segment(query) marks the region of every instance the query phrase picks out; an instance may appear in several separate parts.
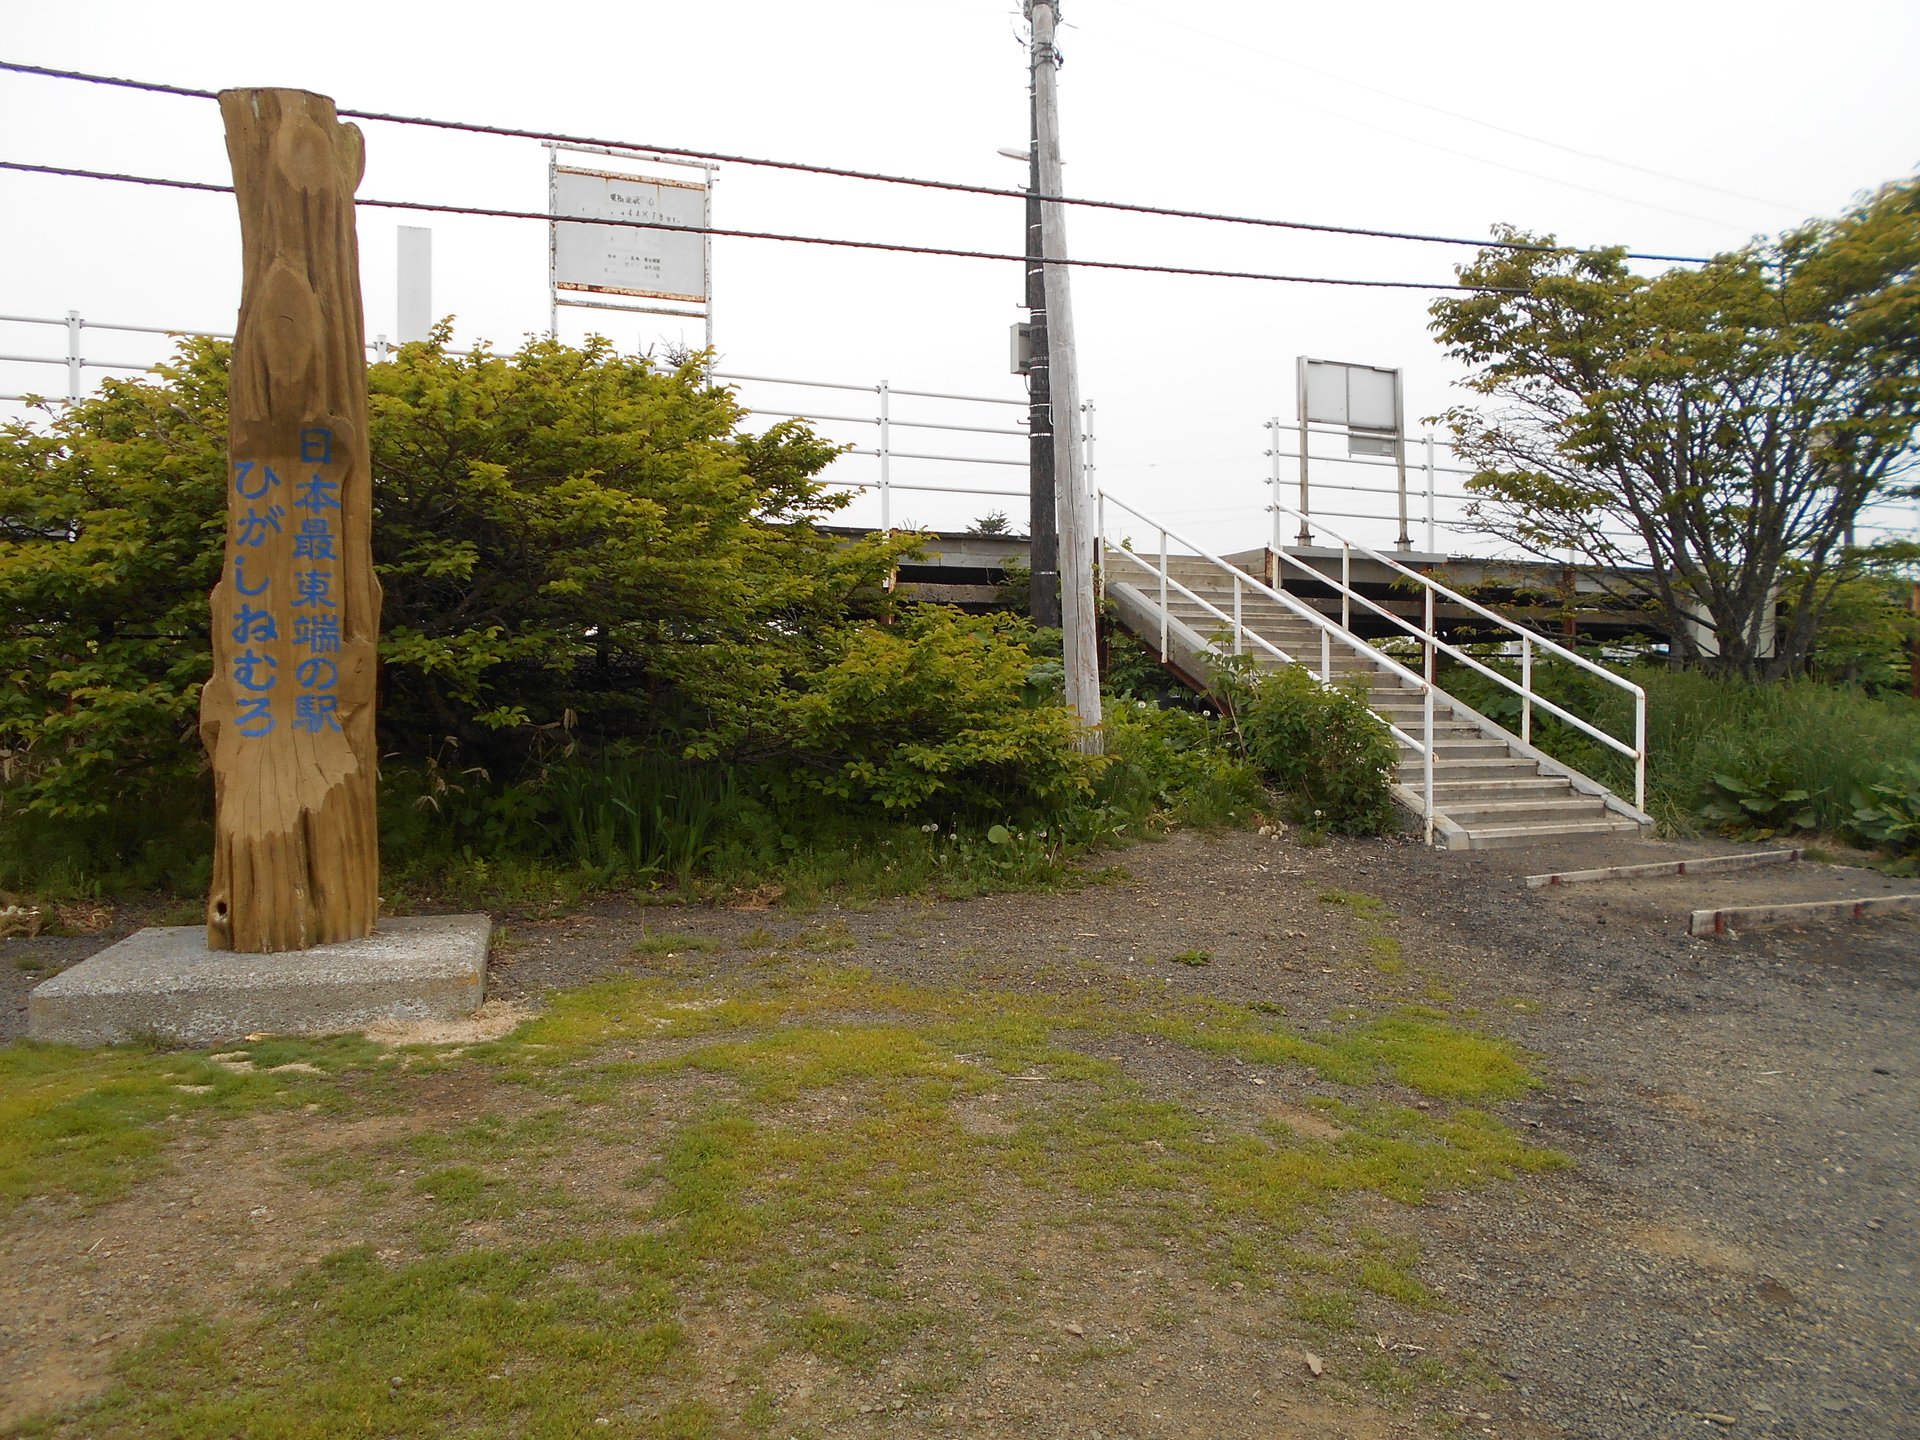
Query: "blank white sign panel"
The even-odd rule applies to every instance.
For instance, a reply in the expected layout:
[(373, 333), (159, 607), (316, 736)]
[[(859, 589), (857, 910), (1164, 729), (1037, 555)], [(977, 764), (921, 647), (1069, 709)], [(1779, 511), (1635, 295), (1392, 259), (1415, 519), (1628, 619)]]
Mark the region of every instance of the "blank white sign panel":
[(1313, 423), (1333, 424), (1368, 430), (1393, 431), (1397, 429), (1396, 376), (1393, 370), (1331, 362), (1310, 360), (1307, 364), (1307, 419)]
[[(703, 303), (707, 300), (706, 248), (703, 234), (656, 230), (639, 226), (554, 223), (554, 284), (559, 288)], [(706, 190), (704, 186), (559, 167), (554, 172), (553, 215), (629, 221), (648, 221), (699, 228), (706, 225)]]

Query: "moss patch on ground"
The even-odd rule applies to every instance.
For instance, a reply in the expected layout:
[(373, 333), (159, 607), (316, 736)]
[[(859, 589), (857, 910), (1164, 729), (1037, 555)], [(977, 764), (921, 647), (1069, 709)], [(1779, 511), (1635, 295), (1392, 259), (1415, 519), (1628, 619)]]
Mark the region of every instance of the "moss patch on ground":
[[(1040, 1350), (1026, 1292), (1058, 1286), (1102, 1256), (1157, 1255), (1209, 1294), (1250, 1296), (1334, 1360), (1334, 1387), (1400, 1406), (1459, 1380), (1432, 1357), (1405, 1365), (1362, 1344), (1361, 1332), (1438, 1310), (1416, 1244), (1390, 1217), (1440, 1192), (1490, 1185), (1564, 1162), (1523, 1140), (1486, 1107), (1534, 1084), (1524, 1053), (1427, 1007), (1380, 1008), (1316, 1029), (1263, 1008), (1189, 996), (1089, 966), (1052, 992), (928, 987), (829, 962), (834, 935), (803, 956), (771, 960), (725, 982), (658, 974), (574, 989), (508, 1038), (459, 1050), (394, 1053), (362, 1041), (259, 1042), (213, 1056), (12, 1046), (0, 1053), (0, 1193), (109, 1198), (167, 1163), (167, 1135), (264, 1107), (313, 1106), (298, 1182), (340, 1191), (369, 1233), (263, 1292), (246, 1313), (182, 1313), (122, 1355), (112, 1391), (78, 1410), (31, 1420), (20, 1434), (301, 1437), (829, 1434), (846, 1427), (884, 1376), (890, 1413), (928, 1428), (1000, 1352)], [(1301, 1089), (1293, 1118), (1139, 1071), (1123, 1054), (1145, 1044), (1272, 1077), (1265, 1093)], [(1124, 1370), (1139, 1338), (1124, 1314), (1047, 1363), (1084, 1378)], [(396, 1108), (418, 1119), (407, 1139), (328, 1145), (325, 1118)], [(968, 1258), (983, 1250), (1026, 1257), (997, 1293)], [(444, 1105), (447, 1085), (494, 1097), (478, 1114)]]

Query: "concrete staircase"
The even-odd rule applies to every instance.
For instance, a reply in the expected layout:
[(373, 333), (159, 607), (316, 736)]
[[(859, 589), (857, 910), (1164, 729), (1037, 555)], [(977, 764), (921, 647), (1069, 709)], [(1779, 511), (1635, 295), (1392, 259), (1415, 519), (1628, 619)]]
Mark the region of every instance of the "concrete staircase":
[[(1560, 764), (1452, 697), (1435, 693), (1433, 781), (1435, 840), (1449, 848), (1485, 848), (1550, 842), (1577, 836), (1638, 834), (1651, 829), (1651, 819), (1598, 783)], [(1281, 602), (1243, 583), (1238, 603), (1242, 625), (1318, 675), (1326, 664), (1335, 683), (1364, 682), (1372, 709), (1416, 744), (1403, 743), (1394, 796), (1403, 809), (1425, 818), (1425, 768), (1418, 746), (1425, 728), (1422, 690), (1390, 668), (1383, 653), (1341, 631), (1331, 635)], [(1168, 665), (1203, 689), (1211, 679), (1203, 654), (1232, 627), (1219, 617), (1236, 615), (1233, 573), (1202, 557), (1168, 557), (1168, 576), (1196, 596), (1191, 599), (1169, 585), (1165, 631)], [(1153, 649), (1162, 643), (1158, 577), (1110, 561), (1107, 594), (1122, 622)], [(1257, 670), (1285, 663), (1250, 642), (1242, 647)], [(1418, 675), (1422, 661), (1416, 653), (1399, 661)]]

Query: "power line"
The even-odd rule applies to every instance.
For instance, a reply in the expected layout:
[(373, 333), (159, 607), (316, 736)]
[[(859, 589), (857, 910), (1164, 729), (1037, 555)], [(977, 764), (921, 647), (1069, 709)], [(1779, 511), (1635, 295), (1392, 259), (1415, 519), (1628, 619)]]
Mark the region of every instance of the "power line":
[[(1726, 220), (1592, 186), (1557, 175), (1497, 160), (1324, 106), (1312, 104), (1280, 91), (1176, 57), (1156, 56), (1158, 63), (1173, 63), (1201, 75), (1239, 87), (1251, 93), (1303, 110), (1328, 117), (1410, 144), (1492, 168), (1643, 209), (1672, 215), (1720, 228), (1728, 226)], [(1654, 259), (1687, 258), (1634, 253), (1633, 258)]]
[[(1164, 24), (1179, 27), (1210, 40), (1231, 45), (1280, 64), (1404, 104), (1568, 154), (1720, 194), (1787, 210), (1810, 212), (1811, 208), (1736, 190), (1619, 159), (1600, 152), (1578, 148), (1462, 112), (1405, 95), (1259, 48), (1232, 36), (1223, 35), (1147, 9), (1129, 0), (1118, 0), (1123, 7)], [(1497, 166), (1500, 162), (1468, 155)]]
[[(400, 200), (356, 198), (357, 206), (492, 218), (643, 229), (653, 231), (802, 244), (937, 257), (970, 259), (1029, 264), (1027, 255), (855, 239), (668, 224), (652, 221), (555, 215), (542, 212)], [(1511, 294), (1526, 293), (1515, 287), (1474, 286), (1417, 281), (1308, 276), (1077, 258), (1046, 262), (1084, 269), (1344, 287)], [(234, 193), (229, 185), (0, 160), (0, 170), (203, 192)]]
[[(342, 118), (558, 144), (643, 150), (686, 159), (773, 169), (996, 198), (1028, 200), (1029, 191), (799, 162), (444, 119), (339, 108), (335, 112)], [(1568, 248), (1544, 244), (1459, 237), (1163, 207), (1130, 202), (1042, 194), (1041, 201), (1098, 210), (1304, 232), (1509, 251), (1549, 253)], [(218, 92), (0, 61), (0, 70), (197, 99), (218, 99)], [(1707, 257), (1627, 250), (1625, 258), (1672, 263), (1706, 264)]]

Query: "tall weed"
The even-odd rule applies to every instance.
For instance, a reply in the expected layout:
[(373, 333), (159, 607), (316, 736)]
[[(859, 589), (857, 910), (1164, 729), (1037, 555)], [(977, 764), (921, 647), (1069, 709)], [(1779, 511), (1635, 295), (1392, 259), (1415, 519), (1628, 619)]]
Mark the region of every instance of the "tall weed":
[(738, 787), (731, 767), (693, 765), (659, 754), (613, 756), (553, 769), (542, 787), (552, 808), (559, 853), (578, 864), (614, 870), (635, 881), (670, 875), (683, 889), (712, 856), (724, 818), (738, 800)]
[(1291, 665), (1256, 677), (1242, 657), (1223, 657), (1218, 666), (1219, 689), (1229, 702), (1233, 728), (1247, 754), (1273, 781), (1286, 798), (1288, 814), (1312, 836), (1382, 834), (1395, 826), (1391, 779), (1400, 754), (1387, 725), (1370, 709), (1363, 686), (1343, 690), (1324, 686), (1305, 670)]
[(1216, 716), (1182, 709), (1162, 709), (1148, 700), (1116, 699), (1106, 713), (1105, 738), (1108, 763), (1096, 789), (1099, 802), (1119, 824), (1139, 823), (1156, 813), (1181, 826), (1206, 827), (1242, 823), (1264, 806), (1266, 795), (1260, 769), (1239, 752), (1230, 729)]

